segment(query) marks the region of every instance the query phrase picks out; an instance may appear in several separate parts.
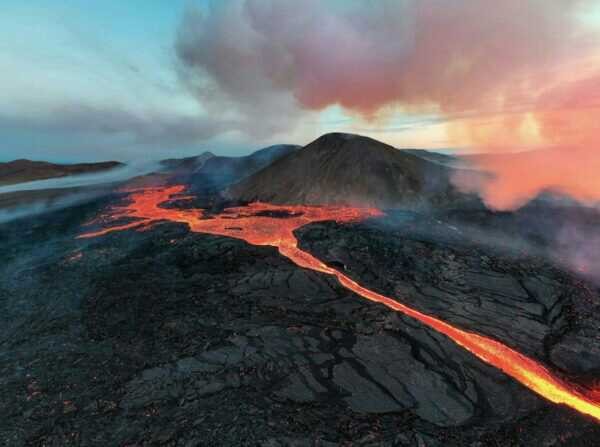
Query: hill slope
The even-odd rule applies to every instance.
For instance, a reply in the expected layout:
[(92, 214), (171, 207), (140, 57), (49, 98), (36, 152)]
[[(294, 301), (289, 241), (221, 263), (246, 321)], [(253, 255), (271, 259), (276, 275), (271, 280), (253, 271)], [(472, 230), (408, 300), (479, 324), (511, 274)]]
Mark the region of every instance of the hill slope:
[(197, 156), (182, 158), (177, 158), (165, 159), (160, 162), (161, 166), (170, 171), (187, 171), (199, 168), (209, 159), (216, 156), (212, 153), (207, 151)]
[(334, 204), (367, 205), (385, 208), (418, 206), (427, 204), (446, 205), (458, 199), (459, 195), (450, 184), (449, 177), (451, 172), (449, 168), (433, 163), (370, 138), (354, 135), (335, 133), (324, 135), (307, 146), (280, 159), (261, 171), (234, 185), (226, 192), (229, 197), (236, 200), (249, 201), (257, 200), (280, 204)]
[(0, 163), (0, 186), (14, 184), (31, 181), (62, 177), (78, 174), (83, 174), (103, 171), (115, 168), (123, 165), (121, 162), (112, 161), (93, 163), (69, 164), (57, 164), (40, 161), (34, 161), (23, 159), (4, 163)]
[(215, 156), (208, 159), (194, 171), (191, 177), (192, 190), (201, 191), (219, 190), (243, 179), (259, 171), (275, 161), (297, 150), (300, 146), (288, 145), (275, 145), (259, 150), (247, 156), (237, 157)]

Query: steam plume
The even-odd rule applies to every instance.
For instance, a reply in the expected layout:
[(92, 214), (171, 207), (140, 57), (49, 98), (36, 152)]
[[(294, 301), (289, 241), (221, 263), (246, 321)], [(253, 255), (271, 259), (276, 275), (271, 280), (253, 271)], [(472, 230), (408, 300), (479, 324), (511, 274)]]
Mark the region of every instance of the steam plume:
[[(114, 185), (136, 177), (160, 171), (161, 167), (157, 161), (138, 164), (130, 164), (104, 172), (84, 174), (19, 183), (0, 187), (0, 224), (13, 220), (71, 207), (92, 201), (111, 193)], [(15, 205), (10, 204), (12, 198), (20, 194), (28, 199), (22, 200), (23, 204)], [(8, 206), (3, 203), (3, 199), (9, 202)], [(46, 196), (42, 193), (46, 191), (51, 192)]]
[[(373, 120), (388, 108), (439, 113), (451, 119), (450, 131), (463, 136), (478, 149), (488, 151), (524, 149), (531, 145), (552, 150), (523, 158), (520, 163), (482, 165), (494, 175), (479, 185), (486, 202), (496, 208), (516, 207), (545, 189), (555, 189), (583, 200), (600, 199), (597, 181), (583, 178), (600, 166), (593, 143), (599, 131), (590, 118), (590, 108), (597, 107), (600, 92), (598, 63), (581, 68), (594, 49), (594, 36), (578, 17), (594, 0), (505, 0), (501, 2), (418, 0), (344, 1), (242, 0), (230, 2), (213, 2), (206, 14), (188, 13), (177, 44), (179, 58), (188, 76), (198, 73), (209, 81), (196, 90), (204, 103), (229, 101), (241, 116), (256, 116), (256, 110), (276, 110), (275, 127), (293, 122), (300, 110), (317, 110), (336, 104)], [(584, 175), (572, 175), (585, 167)], [(541, 174), (540, 157), (545, 167)]]

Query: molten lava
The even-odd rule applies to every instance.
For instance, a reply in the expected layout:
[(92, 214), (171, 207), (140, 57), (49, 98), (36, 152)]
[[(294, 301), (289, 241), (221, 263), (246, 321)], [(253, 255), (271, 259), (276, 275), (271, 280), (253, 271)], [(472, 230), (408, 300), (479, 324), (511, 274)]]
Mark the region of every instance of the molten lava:
[(457, 328), (439, 319), (420, 312), (385, 296), (368, 289), (299, 248), (293, 231), (312, 222), (333, 220), (339, 222), (350, 222), (383, 215), (375, 209), (341, 207), (279, 206), (262, 203), (254, 203), (245, 207), (229, 208), (219, 215), (207, 217), (202, 210), (186, 210), (160, 207), (183, 190), (182, 186), (140, 189), (131, 193), (131, 202), (128, 206), (114, 208), (109, 217), (113, 219), (134, 218), (132, 222), (81, 235), (80, 238), (88, 238), (132, 228), (142, 229), (161, 221), (185, 222), (192, 231), (237, 238), (254, 245), (267, 245), (277, 247), (280, 253), (299, 266), (336, 277), (341, 285), (368, 300), (382, 304), (417, 320), (429, 327), (445, 335), (483, 361), (499, 369), (539, 395), (556, 404), (563, 404), (600, 421), (600, 401), (597, 394), (557, 376), (536, 361), (493, 339)]

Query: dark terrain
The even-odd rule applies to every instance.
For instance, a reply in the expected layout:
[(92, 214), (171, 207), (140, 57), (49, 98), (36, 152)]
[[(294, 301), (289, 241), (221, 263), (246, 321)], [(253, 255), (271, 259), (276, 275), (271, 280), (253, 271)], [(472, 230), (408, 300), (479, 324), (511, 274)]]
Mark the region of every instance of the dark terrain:
[[(76, 239), (89, 221), (99, 216), (109, 205), (127, 201), (126, 193), (114, 192), (89, 203), (0, 225), (0, 390), (0, 445), (15, 446), (441, 446), (595, 446), (600, 435), (600, 425), (576, 412), (547, 402), (491, 366), (485, 364), (442, 335), (383, 306), (369, 302), (342, 287), (333, 277), (300, 268), (270, 247), (256, 247), (239, 240), (190, 232), (186, 225), (163, 222), (143, 231), (127, 230), (92, 239)], [(421, 211), (388, 210), (386, 217), (354, 224), (316, 223), (296, 231), (301, 247), (372, 289), (463, 328), (496, 338), (576, 382), (593, 387), (600, 374), (600, 302), (594, 278), (573, 274), (551, 252), (561, 227), (594, 228), (600, 217), (594, 210), (553, 207), (543, 200), (515, 213), (494, 213), (477, 206)], [(168, 207), (212, 206), (219, 201), (195, 182), (187, 189), (198, 194), (195, 200), (170, 203)], [(173, 160), (173, 180), (195, 177), (215, 156), (183, 169)], [(424, 165), (404, 154), (396, 168), (406, 170), (406, 180)], [(166, 179), (165, 175), (140, 179), (130, 185), (139, 186)], [(216, 192), (233, 182), (230, 176), (217, 177)], [(270, 166), (284, 163), (309, 147), (284, 155)], [(426, 179), (416, 177), (407, 184), (423, 185)], [(251, 175), (244, 168), (235, 175)]]
[[(436, 333), (407, 318), (353, 295), (328, 276), (300, 269), (271, 249), (254, 247), (240, 241), (189, 232), (184, 225), (164, 223), (144, 232), (129, 231), (86, 241), (74, 239), (87, 219), (95, 217), (104, 201), (0, 227), (0, 241), (6, 261), (1, 265), (1, 384), (5, 397), (0, 404), (0, 439), (3, 445), (244, 445), (503, 446), (507, 445), (592, 446), (600, 433), (598, 425), (574, 412), (549, 404)], [(410, 213), (391, 213), (386, 219), (353, 225), (315, 224), (299, 231), (301, 245), (369, 286), (464, 327), (493, 336), (557, 369), (586, 379), (599, 373), (597, 289), (535, 256), (490, 249), (450, 228), (441, 218)]]
[(113, 161), (94, 163), (66, 164), (57, 164), (41, 161), (34, 161), (23, 159), (4, 163), (0, 163), (0, 186), (38, 180), (62, 177), (72, 175), (94, 173), (108, 170), (123, 166), (120, 162)]

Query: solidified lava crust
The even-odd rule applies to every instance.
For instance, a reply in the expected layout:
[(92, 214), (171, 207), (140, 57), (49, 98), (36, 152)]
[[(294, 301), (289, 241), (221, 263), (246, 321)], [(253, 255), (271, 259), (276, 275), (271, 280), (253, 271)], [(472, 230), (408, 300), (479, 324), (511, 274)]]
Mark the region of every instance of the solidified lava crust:
[[(484, 362), (499, 369), (537, 394), (556, 404), (563, 404), (581, 413), (600, 421), (600, 403), (594, 400), (594, 392), (588, 392), (581, 386), (563, 379), (536, 361), (497, 341), (479, 334), (463, 330), (439, 319), (418, 311), (399, 302), (395, 299), (366, 288), (344, 274), (299, 248), (294, 231), (308, 224), (322, 221), (353, 222), (383, 215), (379, 210), (366, 208), (298, 206), (278, 206), (262, 203), (253, 203), (247, 206), (226, 209), (226, 218), (219, 214), (206, 220), (202, 210), (164, 208), (159, 206), (184, 190), (184, 186), (150, 188), (132, 192), (129, 205), (113, 209), (110, 217), (116, 220), (125, 217), (136, 218), (134, 222), (84, 234), (80, 238), (91, 238), (131, 228), (144, 228), (160, 221), (169, 221), (187, 224), (192, 231), (241, 239), (253, 245), (278, 247), (278, 252), (299, 266), (335, 277), (343, 287), (366, 299), (380, 304), (410, 317), (443, 334)], [(237, 222), (235, 226), (230, 225), (232, 218)]]

